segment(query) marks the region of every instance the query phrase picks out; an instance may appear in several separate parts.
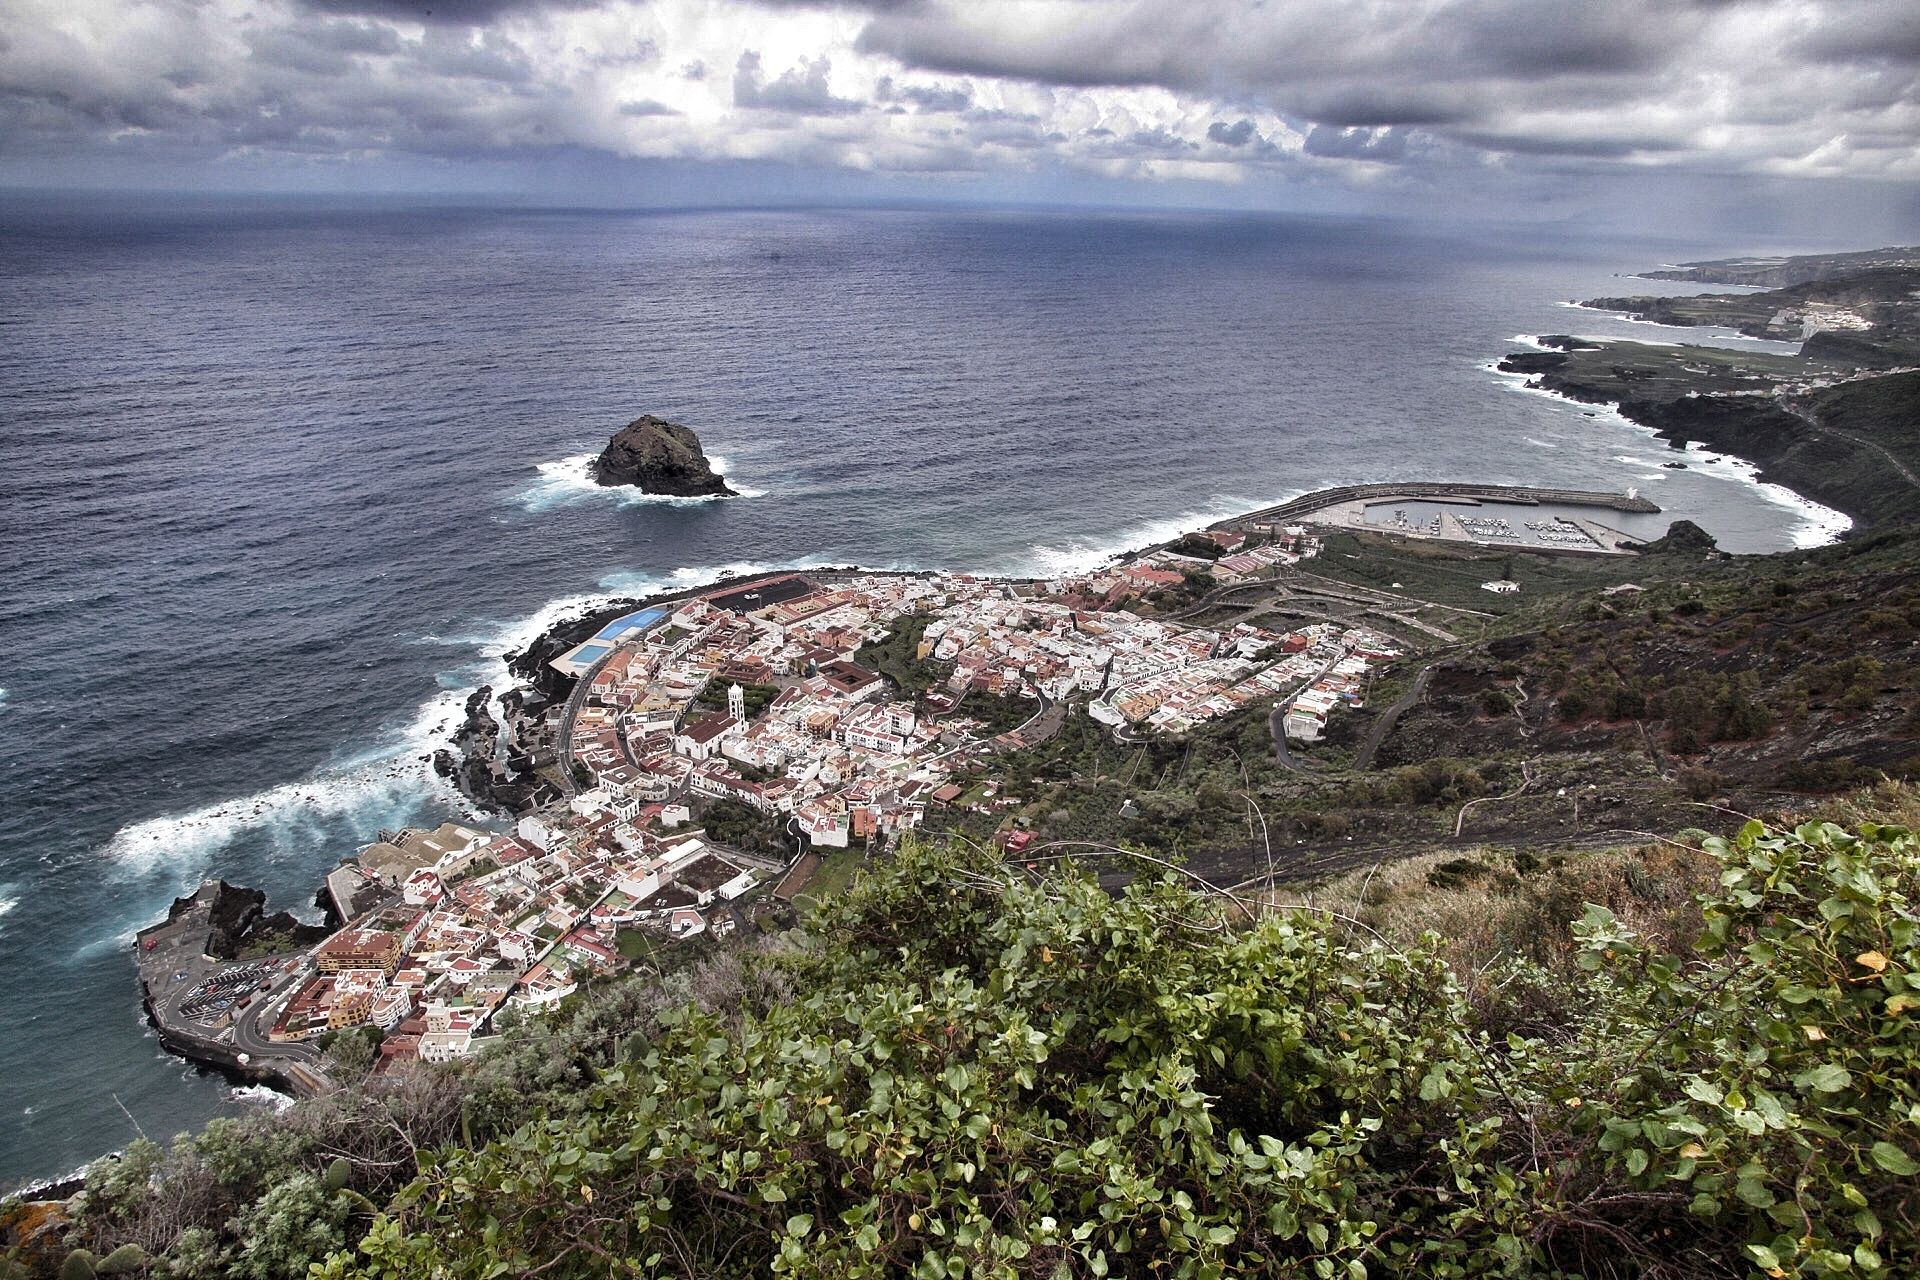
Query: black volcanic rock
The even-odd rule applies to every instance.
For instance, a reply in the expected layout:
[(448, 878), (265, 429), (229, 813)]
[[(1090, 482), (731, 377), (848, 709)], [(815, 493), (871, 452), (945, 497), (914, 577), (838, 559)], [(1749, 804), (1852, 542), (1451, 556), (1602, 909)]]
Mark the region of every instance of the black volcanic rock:
[(1665, 536), (1640, 546), (1641, 553), (1646, 555), (1675, 554), (1686, 556), (1700, 556), (1717, 550), (1717, 541), (1710, 535), (1690, 520), (1682, 519), (1671, 523)]
[(1551, 352), (1514, 352), (1505, 356), (1497, 365), (1500, 371), (1514, 373), (1535, 374), (1561, 369), (1569, 363), (1569, 355)]
[(645, 493), (683, 497), (736, 496), (719, 474), (713, 471), (696, 434), (689, 428), (648, 414), (623, 427), (589, 466), (594, 480), (602, 486), (636, 485)]

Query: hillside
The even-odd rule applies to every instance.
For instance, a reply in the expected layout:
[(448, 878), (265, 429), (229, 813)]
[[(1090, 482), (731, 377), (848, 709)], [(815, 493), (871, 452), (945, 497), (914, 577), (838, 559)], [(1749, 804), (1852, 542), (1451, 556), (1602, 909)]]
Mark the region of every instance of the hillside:
[(1860, 251), (1780, 257), (1747, 257), (1694, 262), (1641, 273), (1643, 278), (1767, 288), (1779, 288), (1878, 268), (1920, 268), (1920, 247), (1891, 247)]
[[(439, 1071), (238, 1124), (97, 1171), (79, 1211), (75, 1242), (138, 1242), (159, 1275), (298, 1275), (303, 1257), (331, 1252), (323, 1277), (891, 1275), (1722, 1275), (1901, 1276), (1915, 1257), (1920, 1116), (1915, 880), (1920, 844), (1904, 827), (1751, 824), (1734, 840), (1687, 840), (1551, 864), (1496, 858), (1408, 867), (1272, 910), (1156, 871), (1116, 898), (1075, 874), (1032, 876), (982, 856), (912, 845), (868, 873), (786, 947), (706, 963), (673, 994), (637, 977), (587, 998), (568, 1021), (465, 1075)], [(1422, 921), (1460, 921), (1478, 905), (1477, 918), (1529, 923), (1530, 946), (1488, 945), (1485, 929), (1415, 935)], [(1892, 817), (1914, 812), (1913, 793), (1889, 787), (1866, 800)]]
[[(1671, 557), (1645, 561), (1637, 587), (1587, 593), (1550, 603), (1511, 621), (1495, 635), (1431, 662), (1425, 697), (1404, 711), (1378, 753), (1382, 765), (1403, 764), (1443, 755), (1471, 758), (1525, 755), (1544, 776), (1555, 758), (1585, 758), (1594, 784), (1644, 787), (1657, 774), (1694, 799), (1725, 793), (1740, 803), (1767, 803), (1783, 794), (1843, 787), (1887, 773), (1920, 773), (1920, 580), (1912, 567), (1920, 542), (1905, 529), (1880, 538), (1793, 556), (1689, 564)], [(1517, 815), (1530, 803), (1518, 797), (1504, 808)]]

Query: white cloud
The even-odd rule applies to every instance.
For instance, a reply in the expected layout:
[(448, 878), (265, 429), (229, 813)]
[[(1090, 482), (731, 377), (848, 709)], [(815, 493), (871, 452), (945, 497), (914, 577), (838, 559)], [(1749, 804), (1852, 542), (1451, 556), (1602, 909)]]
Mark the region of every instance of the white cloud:
[(1453, 169), (1606, 172), (1663, 171), (1920, 180), (1920, 11), (1896, 0), (1753, 0), (1733, 4), (1571, 0), (1269, 0), (941, 0), (771, 4), (724, 0), (0, 0), (0, 155), (48, 157), (509, 158), (563, 147), (640, 159), (773, 161), (874, 173), (991, 175), (1047, 168), (1139, 181), (1443, 182)]

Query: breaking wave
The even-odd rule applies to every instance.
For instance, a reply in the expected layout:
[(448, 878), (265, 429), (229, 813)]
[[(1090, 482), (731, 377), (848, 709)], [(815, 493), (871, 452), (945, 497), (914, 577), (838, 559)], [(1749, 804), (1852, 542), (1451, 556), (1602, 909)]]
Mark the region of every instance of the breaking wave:
[(1206, 506), (1176, 516), (1143, 522), (1120, 534), (1083, 536), (1056, 544), (1043, 544), (1015, 554), (989, 566), (989, 571), (1018, 577), (1049, 578), (1089, 572), (1128, 552), (1171, 540), (1186, 532), (1201, 529), (1220, 520), (1291, 500), (1313, 490), (1304, 487), (1274, 499), (1255, 501), (1222, 496)]
[(416, 637), (414, 643), (462, 649), (470, 656), (435, 676), (441, 688), (418, 707), (411, 720), (380, 735), (375, 742), (315, 770), (310, 776), (178, 813), (164, 815), (125, 825), (105, 844), (104, 855), (125, 869), (155, 874), (171, 873), (184, 882), (214, 867), (223, 851), (245, 840), (266, 844), (276, 860), (309, 864), (317, 874), (336, 856), (374, 838), (379, 830), (407, 825), (434, 810), (476, 821), (484, 820), (431, 766), (432, 753), (452, 743), (472, 691), (487, 684), (500, 696), (514, 680), (505, 662), (555, 625), (627, 598), (687, 589), (767, 571), (823, 567), (824, 561), (814, 559), (776, 564), (747, 561), (677, 568), (661, 576), (636, 572), (610, 574), (599, 582), (600, 591), (556, 597), (525, 616), (503, 621), (477, 620), (470, 628)]
[[(518, 493), (517, 500), (525, 511), (536, 514), (586, 501), (610, 501), (620, 506), (647, 505), (694, 506), (727, 500), (719, 496), (681, 497), (644, 493), (636, 488), (602, 486), (592, 479), (588, 469), (596, 454), (585, 453), (535, 465), (539, 478)], [(740, 498), (763, 497), (767, 491), (743, 485), (736, 481), (731, 484)], [(710, 454), (708, 460), (715, 473), (728, 475), (728, 459)]]
[(384, 735), (381, 741), (306, 777), (180, 813), (143, 820), (121, 828), (106, 844), (105, 855), (127, 869), (152, 872), (204, 870), (221, 851), (243, 839), (263, 840), (278, 856), (311, 858), (316, 871), (325, 867), (329, 855), (348, 851), (352, 837), (369, 839), (382, 827), (403, 825), (434, 799), (461, 807), (457, 797), (435, 774), (429, 761), (433, 750), (450, 739), (462, 718), (466, 689), (445, 688), (422, 704), (411, 722)]

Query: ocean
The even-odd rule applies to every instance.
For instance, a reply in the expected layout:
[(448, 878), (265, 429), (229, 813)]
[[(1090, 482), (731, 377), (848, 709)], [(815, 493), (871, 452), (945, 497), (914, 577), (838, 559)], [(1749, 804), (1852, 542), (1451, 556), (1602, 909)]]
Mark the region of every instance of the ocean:
[[(501, 656), (583, 602), (763, 567), (825, 563), (1049, 574), (1236, 511), (1330, 485), (1384, 479), (1453, 479), (1643, 490), (1672, 517), (1692, 517), (1734, 550), (1770, 550), (1826, 537), (1814, 513), (1721, 463), (1661, 469), (1671, 452), (1623, 420), (1525, 391), (1489, 367), (1524, 334), (1671, 335), (1565, 306), (1567, 298), (1625, 291), (1613, 274), (1744, 247), (1310, 218), (1029, 211), (556, 212), (258, 204), (236, 211), (14, 200), (0, 209), (0, 946), (0, 1187), (64, 1172), (143, 1133), (163, 1140), (242, 1105), (225, 1082), (163, 1053), (141, 1019), (130, 938), (206, 875), (267, 889), (275, 905), (306, 905), (324, 871), (382, 829), (462, 812), (425, 764), (471, 688), (502, 675)], [(668, 502), (593, 488), (582, 467), (615, 428), (644, 412), (693, 425), (743, 498)]]

